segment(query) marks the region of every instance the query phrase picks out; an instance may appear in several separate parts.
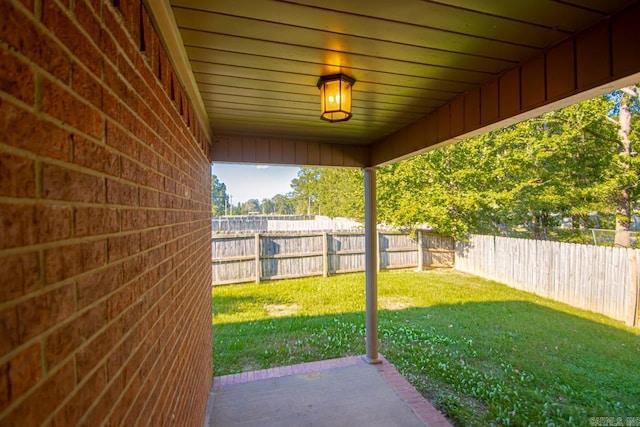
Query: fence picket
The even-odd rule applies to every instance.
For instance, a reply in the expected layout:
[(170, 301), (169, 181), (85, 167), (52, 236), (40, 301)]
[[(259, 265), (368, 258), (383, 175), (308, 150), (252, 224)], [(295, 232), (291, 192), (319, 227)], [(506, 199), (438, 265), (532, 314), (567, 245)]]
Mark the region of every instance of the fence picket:
[(636, 305), (630, 300), (633, 296), (631, 272), (640, 280), (640, 272), (631, 268), (629, 263), (632, 258), (624, 248), (604, 247), (488, 236), (472, 235), (468, 243), (459, 245), (456, 255), (456, 269), (490, 279), (499, 281), (512, 287), (530, 292), (577, 307), (597, 312), (628, 323), (636, 314), (629, 312), (637, 309)]
[[(364, 231), (338, 231), (332, 232), (296, 233), (214, 234), (212, 238), (212, 256), (213, 284), (224, 284), (275, 279), (364, 271)], [(421, 261), (424, 267), (453, 266), (455, 243), (452, 238), (440, 236), (425, 232), (420, 232), (421, 240), (420, 246), (409, 234), (393, 231), (379, 231), (379, 253), (380, 267), (384, 269), (415, 268)]]

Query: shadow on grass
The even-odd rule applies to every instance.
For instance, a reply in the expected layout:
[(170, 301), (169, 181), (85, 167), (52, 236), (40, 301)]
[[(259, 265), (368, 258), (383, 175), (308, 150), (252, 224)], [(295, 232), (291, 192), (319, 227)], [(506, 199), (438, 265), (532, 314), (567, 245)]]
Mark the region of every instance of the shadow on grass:
[[(460, 425), (513, 424), (556, 425), (589, 424), (589, 417), (640, 417), (640, 411), (640, 335), (623, 326), (615, 327), (526, 301), (492, 301), (379, 311), (380, 352), (422, 393), (435, 403), (451, 420)], [(365, 312), (325, 316), (298, 316), (214, 325), (214, 370), (217, 375), (352, 355), (365, 354)]]

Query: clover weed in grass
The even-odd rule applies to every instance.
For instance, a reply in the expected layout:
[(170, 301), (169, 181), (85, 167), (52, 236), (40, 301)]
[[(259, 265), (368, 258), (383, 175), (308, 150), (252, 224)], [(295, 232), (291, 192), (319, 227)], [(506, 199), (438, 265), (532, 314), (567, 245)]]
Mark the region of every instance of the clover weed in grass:
[[(640, 332), (603, 316), (573, 308), (472, 276), (451, 271), (408, 272), (383, 272), (379, 277), (379, 321), (380, 351), (416, 388), (458, 425), (587, 425), (592, 416), (640, 417)], [(361, 273), (327, 278), (312, 278), (213, 288), (214, 364), (216, 375), (364, 353), (364, 277)]]

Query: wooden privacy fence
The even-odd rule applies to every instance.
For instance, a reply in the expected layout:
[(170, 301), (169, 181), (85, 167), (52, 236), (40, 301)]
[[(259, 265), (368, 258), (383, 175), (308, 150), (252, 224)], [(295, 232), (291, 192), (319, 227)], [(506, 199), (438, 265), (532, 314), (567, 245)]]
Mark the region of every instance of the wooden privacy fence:
[(638, 250), (629, 249), (499, 237), (473, 235), (468, 242), (457, 242), (455, 269), (501, 282), (513, 287), (577, 307), (597, 312), (622, 321), (631, 326), (638, 325), (638, 285), (639, 281)]
[[(364, 271), (365, 260), (364, 239), (364, 231), (343, 231), (345, 232), (295, 233), (214, 234), (212, 238), (212, 268), (214, 285), (292, 278), (319, 275), (326, 276), (333, 274)], [(378, 269), (452, 267), (454, 263), (454, 239), (422, 232), (418, 232), (415, 239), (405, 232), (378, 232)]]

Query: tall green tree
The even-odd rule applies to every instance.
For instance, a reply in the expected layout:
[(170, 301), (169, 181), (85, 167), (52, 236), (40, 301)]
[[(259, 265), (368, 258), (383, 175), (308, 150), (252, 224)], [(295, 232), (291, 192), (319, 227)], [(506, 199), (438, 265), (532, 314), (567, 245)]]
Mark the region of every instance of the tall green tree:
[(318, 211), (322, 214), (333, 218), (338, 217), (350, 218), (361, 221), (364, 221), (364, 186), (363, 182), (364, 178), (362, 171), (358, 169), (325, 168), (320, 171), (317, 185), (318, 193)]
[(615, 246), (629, 247), (631, 243), (629, 232), (632, 212), (632, 206), (638, 201), (638, 183), (640, 170), (637, 157), (638, 133), (638, 121), (640, 114), (640, 86), (634, 85), (622, 88), (611, 96), (615, 103), (610, 119), (615, 126), (617, 133), (616, 157), (611, 169), (609, 180), (610, 185), (608, 195), (615, 204), (616, 231), (615, 236)]
[(242, 204), (241, 213), (241, 214), (246, 215), (260, 212), (260, 203), (258, 199), (250, 199), (248, 200)]
[(285, 195), (280, 194), (276, 194), (272, 199), (274, 209), (274, 213), (281, 215), (291, 215), (295, 213), (295, 210), (293, 201), (293, 197), (291, 194)]
[(471, 231), (479, 231), (498, 220), (494, 215), (496, 213), (500, 195), (494, 188), (495, 174), (491, 173), (495, 166), (495, 157), (485, 143), (485, 137), (445, 147), (383, 168), (378, 175), (378, 216), (381, 221), (404, 228), (411, 228), (417, 225), (425, 224), (444, 234), (461, 236)]
[(218, 177), (214, 174), (212, 174), (211, 185), (212, 213), (213, 216), (218, 216), (223, 215), (230, 209), (229, 196), (226, 192), (226, 185), (222, 182), (219, 181)]
[(292, 180), (291, 184), (294, 208), (296, 214), (304, 215), (319, 214), (319, 189), (318, 184), (321, 173), (321, 168), (308, 168), (304, 167), (299, 170), (296, 178)]
[(522, 226), (527, 227), (535, 237), (544, 238), (563, 216), (587, 217), (588, 213), (603, 206), (598, 200), (597, 191), (610, 164), (614, 139), (611, 126), (607, 124), (603, 113), (611, 109), (607, 99), (603, 97), (560, 110), (496, 131), (430, 152), (412, 159), (381, 169), (379, 185), (379, 210), (381, 218), (392, 224), (408, 227), (424, 222), (442, 233), (462, 236), (470, 232), (501, 233)]

